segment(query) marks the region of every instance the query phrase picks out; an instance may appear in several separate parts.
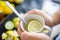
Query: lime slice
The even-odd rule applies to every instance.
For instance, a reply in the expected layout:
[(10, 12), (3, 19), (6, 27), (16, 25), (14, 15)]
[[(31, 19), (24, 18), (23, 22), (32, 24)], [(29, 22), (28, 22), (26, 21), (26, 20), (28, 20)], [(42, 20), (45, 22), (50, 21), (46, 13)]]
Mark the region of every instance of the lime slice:
[(20, 20), (20, 18), (16, 17), (13, 18), (14, 27), (18, 27), (17, 26)]
[(7, 21), (5, 24), (5, 28), (8, 29), (13, 29), (14, 27), (14, 25), (12, 21)]
[(30, 23), (29, 21), (28, 27), (28, 31), (31, 32), (39, 32), (42, 26), (42, 24), (38, 21), (31, 21)]

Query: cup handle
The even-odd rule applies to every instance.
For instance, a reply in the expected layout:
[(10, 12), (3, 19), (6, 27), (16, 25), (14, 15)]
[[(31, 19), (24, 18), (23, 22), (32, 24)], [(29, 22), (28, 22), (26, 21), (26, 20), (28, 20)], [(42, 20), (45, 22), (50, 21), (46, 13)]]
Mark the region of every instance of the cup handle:
[(45, 25), (44, 24), (44, 29), (46, 29), (50, 31), (51, 31), (51, 28), (49, 26)]
[[(51, 31), (51, 28), (49, 26), (45, 25), (44, 26), (42, 32), (48, 35), (50, 35)], [(48, 30), (48, 32), (44, 32), (44, 30)]]

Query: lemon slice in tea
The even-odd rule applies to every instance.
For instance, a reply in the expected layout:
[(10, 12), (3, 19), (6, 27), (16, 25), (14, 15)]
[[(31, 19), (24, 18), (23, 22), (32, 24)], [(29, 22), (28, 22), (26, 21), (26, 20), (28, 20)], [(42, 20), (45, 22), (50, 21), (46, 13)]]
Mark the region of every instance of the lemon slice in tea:
[(28, 31), (31, 32), (39, 32), (42, 27), (42, 24), (38, 21), (31, 21), (30, 23), (29, 21), (28, 27)]

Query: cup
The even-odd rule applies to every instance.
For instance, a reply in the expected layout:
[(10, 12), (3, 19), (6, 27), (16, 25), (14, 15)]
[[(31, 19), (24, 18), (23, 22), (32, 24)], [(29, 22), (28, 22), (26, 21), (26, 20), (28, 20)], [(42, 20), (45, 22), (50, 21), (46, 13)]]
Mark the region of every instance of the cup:
[[(32, 21), (34, 21), (31, 19), (34, 19), (35, 21), (35, 19), (39, 21), (41, 24), (40, 23), (41, 27), (38, 31), (35, 31), (39, 33), (41, 32), (45, 29), (51, 31), (49, 27), (47, 26), (45, 26), (45, 22), (43, 18), (40, 16), (36, 14), (28, 14), (23, 17), (27, 24), (26, 26), (23, 21), (20, 21), (21, 29), (24, 31), (30, 32), (28, 30), (29, 20)], [(35, 24), (35, 23), (34, 22), (34, 24)], [(32, 26), (31, 25), (31, 27), (32, 27)], [(39, 25), (39, 27), (40, 27), (40, 26)]]

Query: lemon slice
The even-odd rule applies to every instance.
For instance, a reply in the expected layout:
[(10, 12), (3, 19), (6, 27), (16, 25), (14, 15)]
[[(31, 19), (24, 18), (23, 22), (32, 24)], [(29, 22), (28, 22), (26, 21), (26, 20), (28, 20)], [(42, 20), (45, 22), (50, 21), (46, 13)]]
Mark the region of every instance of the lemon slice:
[(13, 31), (11, 30), (7, 31), (6, 33), (12, 36), (17, 37), (19, 36), (16, 30)]
[(7, 34), (5, 33), (2, 34), (2, 39), (3, 39), (7, 38)]
[(28, 27), (28, 31), (31, 32), (39, 32), (42, 26), (42, 24), (38, 21), (31, 21), (30, 23), (29, 21)]

